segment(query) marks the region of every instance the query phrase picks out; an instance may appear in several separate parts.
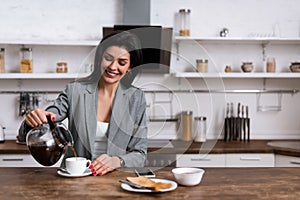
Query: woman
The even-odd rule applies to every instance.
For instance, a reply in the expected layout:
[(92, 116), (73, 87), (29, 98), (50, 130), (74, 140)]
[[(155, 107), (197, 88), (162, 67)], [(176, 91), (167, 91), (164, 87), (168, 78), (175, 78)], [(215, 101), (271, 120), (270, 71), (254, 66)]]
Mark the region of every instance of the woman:
[[(134, 35), (126, 31), (118, 33), (114, 33), (102, 39), (97, 48), (94, 66), (96, 67), (90, 76), (67, 85), (65, 91), (60, 94), (53, 105), (44, 110), (39, 109), (31, 111), (26, 117), (19, 131), (21, 133), (28, 132), (31, 128), (47, 122), (47, 115), (57, 122), (68, 118), (68, 126), (74, 140), (74, 146), (76, 153), (80, 156), (93, 159), (91, 169), (94, 175), (103, 175), (111, 171), (120, 167), (140, 167), (144, 165), (147, 149), (146, 103), (144, 93), (139, 89), (132, 86), (131, 84), (137, 72), (137, 68), (142, 62), (142, 55), (138, 38)], [(65, 158), (74, 156), (69, 148), (65, 154)]]

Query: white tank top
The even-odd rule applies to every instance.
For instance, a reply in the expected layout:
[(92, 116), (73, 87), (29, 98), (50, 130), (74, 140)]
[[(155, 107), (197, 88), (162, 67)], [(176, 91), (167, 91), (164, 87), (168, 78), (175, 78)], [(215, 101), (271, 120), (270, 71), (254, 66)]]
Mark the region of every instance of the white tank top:
[(108, 128), (109, 123), (105, 122), (101, 122), (97, 121), (97, 128), (95, 141), (93, 150), (92, 154), (93, 160), (100, 156), (102, 154), (106, 153), (107, 151), (107, 137), (106, 135)]

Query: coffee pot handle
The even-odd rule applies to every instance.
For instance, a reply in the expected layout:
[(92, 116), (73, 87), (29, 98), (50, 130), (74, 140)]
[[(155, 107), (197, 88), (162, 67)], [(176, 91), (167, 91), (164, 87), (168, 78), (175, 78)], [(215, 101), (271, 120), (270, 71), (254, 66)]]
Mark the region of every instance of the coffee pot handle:
[(47, 120), (51, 130), (53, 130), (55, 128), (55, 124), (54, 123), (51, 119), (51, 116), (49, 115), (45, 116), (47, 117)]

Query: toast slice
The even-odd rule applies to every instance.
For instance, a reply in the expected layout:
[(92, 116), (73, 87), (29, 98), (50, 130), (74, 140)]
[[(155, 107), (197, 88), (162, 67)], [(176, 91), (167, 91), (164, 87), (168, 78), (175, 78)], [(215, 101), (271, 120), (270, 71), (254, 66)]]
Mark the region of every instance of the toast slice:
[(172, 187), (172, 184), (170, 183), (156, 182), (147, 177), (143, 176), (138, 176), (140, 177), (127, 177), (126, 179), (131, 182), (136, 184), (141, 185), (147, 188), (152, 189), (156, 191), (159, 191), (163, 189), (167, 189)]

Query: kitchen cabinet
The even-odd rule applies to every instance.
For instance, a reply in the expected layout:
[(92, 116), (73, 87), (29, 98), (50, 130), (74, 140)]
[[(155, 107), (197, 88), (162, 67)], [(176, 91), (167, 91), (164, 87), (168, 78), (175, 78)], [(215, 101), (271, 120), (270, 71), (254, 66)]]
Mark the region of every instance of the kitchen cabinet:
[(268, 153), (270, 154), (256, 154), (252, 153), (246, 154), (241, 154), (237, 153), (239, 154), (226, 154), (226, 167), (274, 167), (274, 154)]
[(226, 163), (225, 158), (226, 158), (225, 154), (177, 154), (176, 161), (176, 166), (179, 167), (223, 167), (227, 166), (224, 164)]
[(174, 168), (176, 161), (176, 154), (171, 154), (153, 153), (148, 153), (147, 155), (147, 159), (145, 165), (145, 166), (150, 167), (160, 167), (173, 166)]
[(227, 153), (229, 154), (183, 154), (185, 155), (178, 154), (177, 157), (177, 161), (176, 166), (179, 167), (274, 167), (274, 154), (272, 153), (259, 154), (253, 153), (235, 153), (237, 154), (231, 153)]
[(0, 155), (0, 167), (40, 167), (42, 166), (38, 164), (31, 155), (22, 154), (14, 154), (10, 155)]
[[(36, 162), (33, 157), (29, 154), (0, 154), (0, 167), (43, 167), (43, 166)], [(62, 160), (62, 157), (59, 162), (52, 166), (53, 167), (59, 167)]]
[(275, 167), (300, 167), (300, 157), (290, 156), (275, 154)]

